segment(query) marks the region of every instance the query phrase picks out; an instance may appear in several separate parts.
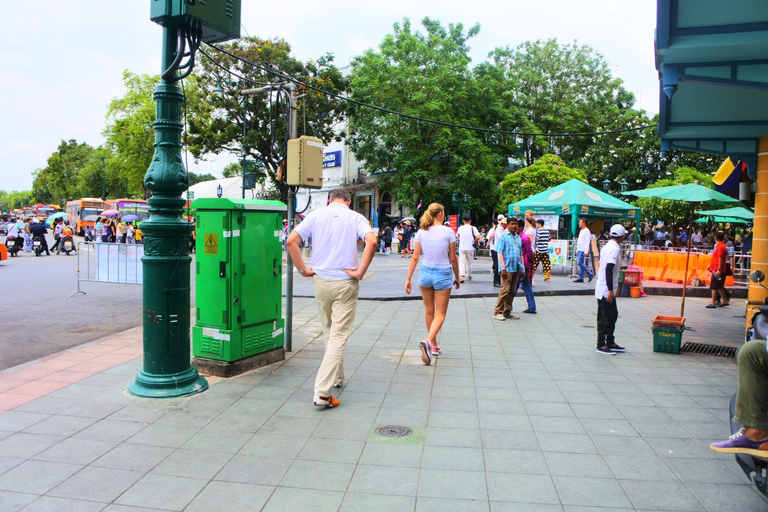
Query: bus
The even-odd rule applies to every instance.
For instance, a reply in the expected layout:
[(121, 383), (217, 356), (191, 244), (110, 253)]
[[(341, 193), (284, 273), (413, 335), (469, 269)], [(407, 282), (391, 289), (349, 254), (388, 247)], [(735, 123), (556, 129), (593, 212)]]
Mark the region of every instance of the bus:
[(149, 206), (146, 200), (140, 199), (130, 199), (124, 198), (122, 199), (107, 199), (105, 209), (110, 210), (116, 210), (120, 212), (120, 217), (131, 214), (137, 215), (139, 219), (135, 222), (140, 222), (149, 219)]
[(95, 224), (95, 220), (105, 209), (105, 202), (98, 198), (83, 198), (66, 202), (66, 213), (68, 214), (72, 229), (78, 236), (85, 236), (86, 227), (90, 227), (92, 232)]
[(23, 211), (23, 215), (25, 219), (29, 218), (36, 217), (41, 220), (45, 219), (50, 215), (56, 213), (56, 207), (52, 205), (44, 204), (36, 204), (36, 205), (25, 207)]

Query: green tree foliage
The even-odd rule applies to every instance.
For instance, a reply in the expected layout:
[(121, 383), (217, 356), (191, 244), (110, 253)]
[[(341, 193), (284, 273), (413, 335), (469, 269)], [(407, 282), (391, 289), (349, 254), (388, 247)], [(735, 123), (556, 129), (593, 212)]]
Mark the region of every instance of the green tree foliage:
[(541, 134), (541, 136), (519, 136), (522, 160), (528, 166), (548, 151), (556, 152), (569, 162), (581, 157), (593, 142), (589, 137), (546, 137), (551, 133), (590, 133), (600, 126), (612, 126), (623, 123), (634, 102), (634, 96), (624, 88), (620, 79), (614, 77), (603, 57), (587, 45), (559, 44), (555, 38), (545, 41), (526, 42), (514, 49), (498, 48), (489, 54), (493, 62), (478, 67), (478, 72), (495, 82), (494, 93), (500, 100), (500, 106), (508, 112), (499, 111), (499, 118), (507, 123), (514, 121), (519, 132)]
[[(159, 75), (139, 75), (126, 70), (123, 74), (123, 80), (126, 91), (124, 95), (111, 101), (107, 113), (107, 125), (103, 133), (107, 140), (107, 147), (112, 148), (110, 158), (107, 162), (107, 179), (111, 197), (121, 197), (125, 195), (145, 197), (149, 194), (143, 187), (143, 181), (154, 154), (155, 132), (153, 126), (156, 114), (155, 110), (156, 106), (153, 96), (155, 88), (160, 81)], [(208, 94), (200, 89), (200, 76), (193, 74), (180, 84), (184, 94), (185, 102), (182, 108), (182, 122), (193, 111), (205, 111), (211, 109), (207, 102)], [(182, 144), (187, 145), (189, 140), (183, 139)], [(190, 173), (190, 181), (196, 178)]]
[[(244, 64), (225, 54), (206, 48), (213, 58), (225, 68), (237, 74), (231, 76), (206, 58), (200, 59), (199, 78), (201, 83), (220, 84), (226, 89), (223, 94), (209, 94), (195, 108), (190, 109), (189, 124), (190, 151), (197, 159), (204, 159), (207, 154), (219, 154), (223, 152), (240, 155), (243, 147), (243, 128), (244, 116), (247, 123), (247, 157), (259, 162), (252, 172), (257, 172), (257, 180), (262, 181), (266, 174), (274, 181), (285, 151), (284, 142), (287, 136), (287, 128), (285, 123), (286, 103), (277, 104), (272, 100), (276, 97), (267, 93), (248, 96), (246, 113), (239, 90), (258, 86), (250, 82), (233, 84), (232, 76), (242, 76), (256, 83), (280, 83), (286, 80), (252, 66)], [(281, 39), (268, 40), (253, 37), (243, 38), (222, 46), (227, 50), (240, 57), (265, 67), (274, 66), (296, 79), (329, 92), (344, 93), (348, 83), (333, 64), (333, 58), (330, 54), (303, 63), (291, 55), (290, 45)], [(336, 132), (337, 124), (346, 117), (346, 104), (314, 90), (301, 90), (297, 101), (298, 135), (305, 134), (318, 137), (327, 142), (341, 135)], [(282, 185), (283, 198), (287, 189)]]
[(32, 191), (17, 191), (7, 192), (3, 190), (0, 190), (0, 203), (2, 211), (8, 213), (15, 209), (19, 209), (32, 204)]
[[(123, 74), (123, 82), (126, 89), (124, 96), (112, 100), (109, 105), (106, 117), (107, 125), (103, 132), (109, 147), (114, 148), (115, 158), (111, 158), (107, 166), (107, 179), (111, 182), (127, 180), (129, 193), (143, 196), (143, 180), (153, 155), (154, 131), (151, 124), (155, 122), (155, 104), (152, 96), (155, 88), (159, 81), (159, 76), (139, 75), (126, 70)], [(91, 174), (95, 175), (97, 170), (93, 169)]]
[(613, 182), (612, 189), (619, 190), (621, 181), (625, 179), (631, 189), (642, 189), (661, 179), (666, 179), (672, 176), (672, 170), (681, 167), (692, 167), (706, 173), (714, 173), (719, 165), (719, 158), (709, 155), (672, 149), (666, 157), (661, 156), (658, 134), (658, 115), (650, 120), (644, 112), (632, 110), (625, 113), (623, 124), (597, 127), (597, 131), (623, 129), (631, 129), (650, 125), (650, 128), (617, 134), (596, 135), (591, 139), (593, 143), (582, 158), (576, 159), (574, 164), (585, 169), (590, 183), (600, 189), (603, 180), (608, 179)]
[(221, 175), (225, 178), (231, 178), (236, 176), (240, 176), (242, 172), (242, 167), (240, 163), (235, 162), (228, 164), (223, 170)]
[(201, 174), (199, 175), (193, 172), (188, 172), (189, 186), (202, 182), (207, 181), (211, 181), (216, 179), (216, 177), (209, 173)]
[[(400, 203), (414, 208), (421, 200), (425, 205), (437, 200), (450, 208), (452, 192), (469, 195), (468, 208), (479, 213), (486, 212), (495, 202), (493, 197), (506, 162), (496, 158), (475, 131), (438, 125), (409, 119), (362, 107), (351, 112), (349, 144), (365, 171), (376, 173), (379, 186), (392, 191)], [(416, 116), (461, 125), (478, 126), (478, 108), (482, 94), (469, 69), (468, 40), (478, 33), (479, 25), (465, 31), (461, 24), (444, 27), (437, 21), (426, 18), (421, 22), (426, 33), (414, 32), (409, 19), (394, 25), (393, 33), (385, 37), (377, 51), (370, 50), (354, 60), (351, 78), (351, 97), (356, 100)]]
[[(246, 168), (248, 173), (255, 173), (257, 177), (257, 183), (264, 183), (264, 178), (266, 174), (260, 163), (250, 160), (246, 160)], [(242, 176), (242, 167), (241, 162), (232, 162), (225, 167), (222, 172), (222, 177), (227, 178), (238, 177)]]
[(79, 143), (74, 139), (67, 141), (62, 141), (56, 151), (47, 160), (46, 168), (36, 170), (33, 175), (32, 199), (37, 202), (64, 206), (65, 201), (81, 197), (81, 184), (80, 171), (90, 164), (95, 149), (86, 143)]
[(584, 170), (568, 167), (560, 157), (552, 154), (548, 154), (541, 157), (532, 165), (506, 175), (501, 185), (501, 197), (497, 210), (507, 212), (508, 205), (527, 198), (573, 179), (577, 179), (586, 183), (586, 174)]
[[(689, 222), (691, 214), (691, 203), (655, 198), (637, 198), (632, 203), (642, 209), (642, 219), (650, 222), (663, 221), (668, 223)], [(706, 187), (713, 188), (712, 175), (689, 167), (680, 167), (672, 171), (670, 178), (659, 180), (647, 187), (649, 189), (668, 186), (696, 183)], [(696, 205), (697, 208), (703, 205)]]

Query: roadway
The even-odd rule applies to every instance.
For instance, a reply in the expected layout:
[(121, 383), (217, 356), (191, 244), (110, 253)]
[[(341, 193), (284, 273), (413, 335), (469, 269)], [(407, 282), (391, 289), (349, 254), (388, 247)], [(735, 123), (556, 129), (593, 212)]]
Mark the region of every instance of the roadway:
[[(82, 282), (80, 289), (87, 293), (70, 297), (77, 289), (78, 256), (66, 254), (36, 257), (33, 253), (21, 253), (16, 257), (0, 262), (0, 281), (3, 285), (0, 299), (0, 370), (21, 364), (137, 326), (141, 324), (142, 290), (140, 285)], [(50, 235), (48, 241), (49, 247), (53, 245)], [(76, 236), (76, 241), (83, 240)], [(4, 235), (0, 240), (5, 241)]]

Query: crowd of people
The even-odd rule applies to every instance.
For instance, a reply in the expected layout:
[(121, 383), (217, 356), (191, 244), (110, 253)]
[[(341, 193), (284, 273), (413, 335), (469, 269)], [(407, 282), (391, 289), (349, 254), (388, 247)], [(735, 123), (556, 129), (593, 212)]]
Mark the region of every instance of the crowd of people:
[(110, 243), (139, 244), (143, 243), (143, 236), (141, 230), (131, 221), (126, 222), (116, 218), (115, 216), (99, 216), (94, 225), (93, 229), (89, 226), (86, 227), (85, 234), (86, 241)]
[(24, 240), (19, 251), (30, 253), (34, 251), (34, 240), (37, 239), (40, 241), (41, 250), (48, 256), (53, 250), (59, 255), (63, 249), (64, 241), (68, 236), (70, 239), (75, 235), (68, 220), (59, 217), (52, 222), (51, 229), (54, 240), (54, 245), (49, 248), (46, 237), (46, 235), (50, 232), (44, 221), (36, 218), (30, 218), (23, 222), (16, 218), (11, 218), (5, 226), (6, 235), (7, 239), (11, 238), (15, 239)]
[[(23, 222), (17, 218), (11, 218), (5, 226), (6, 237), (23, 240), (20, 251), (30, 253), (34, 251), (33, 240), (38, 238), (43, 254), (50, 255), (52, 251), (59, 255), (64, 248), (65, 239), (74, 237), (74, 231), (69, 220), (63, 217), (59, 217), (52, 220), (49, 228), (44, 220), (32, 217)], [(113, 216), (100, 216), (93, 227), (89, 226), (85, 227), (85, 242), (98, 242), (134, 244), (143, 244), (143, 236), (141, 231), (135, 223), (120, 220)], [(49, 248), (46, 236), (50, 234), (55, 243)], [(72, 252), (76, 252), (74, 244)]]
[[(686, 226), (674, 224), (668, 226), (663, 223), (659, 223), (655, 225), (649, 224), (642, 227), (641, 243), (646, 246), (652, 246), (661, 248), (684, 247), (688, 245), (689, 239), (689, 230)], [(744, 253), (750, 252), (752, 247), (752, 231), (749, 227), (735, 228), (729, 225), (723, 231), (728, 243)], [(698, 249), (712, 249), (717, 245), (716, 234), (720, 229), (718, 225), (714, 225), (709, 229), (700, 227), (693, 229), (690, 235), (690, 246)]]

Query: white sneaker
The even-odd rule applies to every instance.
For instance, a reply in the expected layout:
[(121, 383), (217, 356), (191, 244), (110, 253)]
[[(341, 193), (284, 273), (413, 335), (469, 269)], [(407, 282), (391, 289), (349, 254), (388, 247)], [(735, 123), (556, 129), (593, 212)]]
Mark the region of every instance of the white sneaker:
[(501, 321), (505, 321), (506, 319), (503, 314), (496, 314), (495, 316), (494, 314), (494, 319), (497, 320)]

